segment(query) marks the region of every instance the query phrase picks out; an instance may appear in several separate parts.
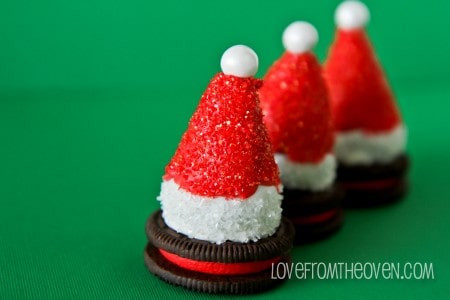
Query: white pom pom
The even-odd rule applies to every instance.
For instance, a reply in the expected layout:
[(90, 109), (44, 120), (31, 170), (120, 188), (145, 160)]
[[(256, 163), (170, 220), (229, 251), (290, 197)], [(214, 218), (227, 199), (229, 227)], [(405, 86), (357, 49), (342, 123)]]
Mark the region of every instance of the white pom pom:
[(222, 56), (221, 61), (221, 68), (223, 73), (227, 75), (232, 75), (243, 78), (250, 77), (255, 75), (258, 69), (258, 57), (256, 53), (250, 48), (244, 45), (236, 45), (227, 49)]
[(295, 54), (299, 54), (310, 51), (317, 44), (318, 38), (318, 33), (314, 26), (307, 22), (298, 21), (291, 24), (284, 30), (282, 40), (284, 46), (286, 50), (290, 52)]
[(348, 30), (362, 28), (367, 24), (370, 18), (370, 13), (366, 5), (361, 2), (357, 1), (350, 0), (344, 2), (340, 4), (336, 10), (335, 15), (335, 20), (336, 24), (339, 28)]

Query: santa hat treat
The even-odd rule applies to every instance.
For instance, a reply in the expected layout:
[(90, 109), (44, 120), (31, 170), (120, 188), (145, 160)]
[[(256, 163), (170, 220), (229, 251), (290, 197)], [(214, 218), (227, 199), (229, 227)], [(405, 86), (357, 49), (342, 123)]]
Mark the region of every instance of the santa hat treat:
[(280, 169), (281, 179), (284, 186), (284, 197), (283, 204), (284, 214), (289, 217), (296, 227), (296, 241), (303, 242), (319, 239), (336, 231), (342, 223), (342, 211), (340, 207), (341, 194), (334, 184), (336, 168), (335, 158), (333, 152), (334, 134), (331, 121), (331, 111), (326, 87), (322, 74), (321, 66), (312, 51), (318, 40), (318, 33), (310, 23), (298, 21), (291, 24), (284, 31), (282, 40), (286, 51), (271, 67), (264, 78), (264, 84), (259, 93), (265, 122), (275, 153), (275, 159)]
[(403, 123), (393, 95), (367, 35), (364, 29), (370, 17), (367, 7), (359, 1), (345, 1), (339, 5), (335, 13), (337, 28), (335, 39), (329, 51), (329, 55), (324, 66), (324, 75), (329, 88), (332, 105), (333, 119), (336, 132), (335, 153), (340, 165), (338, 169), (338, 179), (348, 190), (346, 204), (350, 206), (364, 206), (380, 204), (398, 199), (405, 193), (405, 175), (408, 165), (408, 157), (404, 154), (406, 141), (406, 129)]
[(145, 252), (145, 260), (150, 271), (169, 283), (204, 292), (221, 293), (252, 293), (271, 288), (281, 282), (271, 278), (271, 265), (290, 260), (288, 253), (293, 244), (294, 228), (287, 220), (281, 217), (280, 181), (271, 146), (263, 121), (257, 92), (262, 82), (254, 77), (258, 67), (258, 57), (252, 49), (242, 45), (230, 47), (223, 55), (221, 61), (222, 72), (214, 76), (203, 95), (174, 156), (167, 166), (160, 192), (161, 209), (149, 218), (146, 229), (149, 242)]

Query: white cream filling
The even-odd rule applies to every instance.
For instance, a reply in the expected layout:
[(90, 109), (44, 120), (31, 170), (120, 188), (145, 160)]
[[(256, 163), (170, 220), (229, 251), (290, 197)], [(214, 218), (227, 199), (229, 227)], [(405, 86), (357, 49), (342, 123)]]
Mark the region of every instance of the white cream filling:
[(246, 199), (226, 199), (222, 197), (207, 197), (194, 195), (183, 189), (172, 180), (162, 181), (160, 196), (157, 198), (161, 203), (165, 223), (174, 230), (189, 237), (208, 241), (219, 244), (226, 241), (241, 242), (255, 241), (272, 235), (278, 228), (281, 218), (281, 201), (282, 197), (275, 186), (259, 186), (254, 194)]
[(390, 131), (376, 134), (368, 134), (360, 130), (349, 131), (337, 133), (334, 151), (338, 161), (348, 165), (368, 165), (374, 163), (388, 163), (392, 161), (400, 154), (404, 152), (406, 146), (407, 132), (406, 128), (401, 124)]
[(327, 154), (318, 164), (298, 163), (291, 160), (285, 154), (277, 153), (275, 155), (275, 160), (279, 168), (281, 180), (284, 186), (291, 189), (304, 189), (314, 191), (318, 191), (325, 190), (333, 184), (336, 174), (336, 161), (333, 154)]

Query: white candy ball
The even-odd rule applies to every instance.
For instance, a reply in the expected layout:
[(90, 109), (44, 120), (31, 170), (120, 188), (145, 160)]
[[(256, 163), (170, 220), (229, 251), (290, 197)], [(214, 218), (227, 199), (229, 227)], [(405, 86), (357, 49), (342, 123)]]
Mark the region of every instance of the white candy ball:
[(310, 51), (314, 48), (318, 41), (318, 32), (314, 26), (307, 22), (300, 21), (296, 21), (291, 24), (285, 29), (283, 33), (282, 40), (284, 46), (287, 51), (295, 54), (299, 54)]
[(362, 28), (367, 24), (370, 18), (370, 13), (367, 7), (364, 3), (358, 1), (350, 0), (344, 2), (340, 4), (336, 10), (335, 15), (335, 20), (336, 24), (339, 28), (348, 30)]
[(250, 48), (244, 45), (236, 45), (227, 49), (222, 56), (220, 64), (223, 73), (227, 75), (232, 75), (243, 78), (250, 77), (255, 75), (258, 69), (258, 57), (256, 53)]

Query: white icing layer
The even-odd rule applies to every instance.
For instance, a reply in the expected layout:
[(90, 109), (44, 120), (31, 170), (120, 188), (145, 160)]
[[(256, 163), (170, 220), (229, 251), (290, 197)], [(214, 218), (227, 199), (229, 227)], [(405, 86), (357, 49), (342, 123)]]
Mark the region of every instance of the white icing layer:
[(161, 203), (164, 220), (168, 226), (178, 232), (197, 239), (204, 240), (219, 244), (226, 241), (241, 242), (256, 241), (271, 235), (277, 230), (281, 219), (281, 201), (282, 197), (274, 186), (259, 186), (255, 193), (247, 199), (227, 199), (220, 197), (213, 198), (194, 195), (181, 188), (172, 180), (162, 182), (160, 195), (158, 199)]
[(337, 133), (336, 138), (335, 148), (334, 148), (337, 159), (341, 162), (348, 165), (368, 165), (374, 163), (387, 163), (392, 161), (400, 154), (404, 152), (407, 138), (407, 129), (402, 125), (398, 125), (397, 127), (387, 132), (375, 134), (367, 134), (360, 130), (349, 131)]
[(291, 189), (304, 189), (314, 191), (319, 191), (324, 190), (333, 184), (336, 174), (336, 160), (333, 154), (327, 154), (318, 164), (299, 163), (292, 161), (284, 154), (276, 153), (275, 156), (275, 160), (279, 167), (281, 180), (284, 186)]

